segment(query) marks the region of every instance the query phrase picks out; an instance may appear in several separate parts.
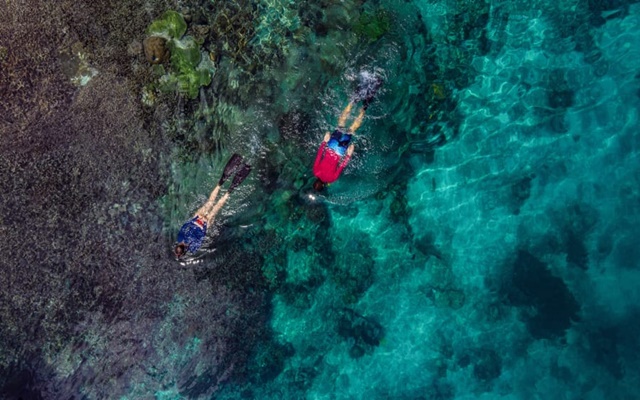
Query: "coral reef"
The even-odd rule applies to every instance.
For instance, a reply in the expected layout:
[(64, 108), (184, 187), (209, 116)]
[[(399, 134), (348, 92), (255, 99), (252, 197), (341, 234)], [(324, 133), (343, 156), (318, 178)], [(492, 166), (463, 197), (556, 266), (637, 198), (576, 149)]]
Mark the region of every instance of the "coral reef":
[[(135, 100), (142, 86), (151, 81), (139, 37), (149, 23), (148, 12), (155, 14), (168, 6), (162, 2), (3, 2), (0, 6), (0, 63), (4, 72), (0, 77), (3, 101), (0, 105), (0, 170), (12, 175), (0, 183), (0, 189), (12, 195), (0, 198), (1, 251), (17, 255), (0, 261), (2, 290), (0, 294), (0, 398), (36, 398), (54, 393), (91, 399), (131, 394), (145, 395), (175, 383), (174, 391), (193, 397), (216, 391), (220, 383), (243, 371), (252, 344), (263, 330), (263, 289), (248, 296), (226, 288), (217, 281), (205, 281), (193, 292), (193, 271), (177, 268), (168, 255), (169, 242), (163, 211), (156, 202), (167, 190), (170, 148), (160, 126), (171, 114), (158, 115), (167, 108), (158, 103), (153, 115)], [(178, 364), (170, 362), (177, 353), (185, 355)], [(83, 70), (100, 72), (86, 80)], [(206, 353), (204, 364), (197, 356)], [(217, 307), (224, 311), (211, 313)]]
[[(31, 215), (30, 230), (19, 236), (11, 235), (2, 243), (21, 255), (21, 261), (6, 261), (3, 278), (14, 283), (2, 293), (4, 303), (12, 305), (3, 310), (4, 329), (1, 335), (4, 341), (22, 337), (23, 346), (4, 342), (1, 366), (13, 363), (13, 357), (29, 357), (37, 352), (48, 358), (72, 340), (74, 327), (87, 311), (101, 312), (109, 321), (124, 311), (128, 292), (136, 280), (122, 267), (130, 264), (137, 251), (115, 257), (119, 252), (112, 235), (149, 235), (149, 230), (157, 229), (159, 221), (152, 208), (141, 209), (140, 204), (145, 203), (162, 191), (155, 157), (150, 153), (154, 145), (144, 130), (135, 105), (125, 85), (109, 74), (100, 74), (83, 88), (63, 115), (58, 114), (48, 119), (46, 124), (31, 128), (27, 138), (13, 138), (11, 149), (3, 147), (1, 162), (4, 168), (10, 168), (15, 179), (3, 183), (3, 190), (10, 190), (14, 195), (3, 200), (3, 222), (9, 231), (24, 232), (22, 215)], [(139, 249), (154, 245), (140, 242)], [(92, 221), (90, 229), (80, 221)], [(135, 184), (131, 184), (131, 176), (138, 176)], [(11, 299), (25, 298), (17, 302)]]
[(214, 6), (211, 6), (203, 16), (208, 21), (211, 28), (209, 35), (211, 42), (210, 49), (217, 57), (222, 56), (229, 57), (235, 62), (253, 69), (259, 68), (257, 61), (252, 53), (252, 48), (249, 44), (254, 36), (254, 20), (258, 14), (254, 5), (250, 1), (244, 0), (218, 3)]
[[(60, 28), (61, 11), (51, 3), (37, 1), (21, 7), (13, 2), (6, 2), (0, 5), (1, 22), (0, 27), (0, 43), (2, 43), (0, 62), (0, 91), (4, 99), (0, 103), (0, 136), (21, 134), (31, 125), (38, 123), (60, 110), (64, 110), (68, 105), (70, 97), (75, 88), (63, 73), (63, 68), (58, 56), (60, 43), (65, 43), (65, 37)], [(37, 22), (38, 29), (34, 29), (33, 21)]]

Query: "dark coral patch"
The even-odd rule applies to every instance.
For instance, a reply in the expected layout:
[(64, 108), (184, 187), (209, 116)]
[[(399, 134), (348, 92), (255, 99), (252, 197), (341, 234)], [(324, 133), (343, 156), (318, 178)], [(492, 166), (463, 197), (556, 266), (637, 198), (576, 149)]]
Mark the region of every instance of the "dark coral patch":
[(384, 328), (378, 322), (372, 318), (363, 316), (352, 310), (347, 308), (343, 308), (338, 311), (337, 333), (342, 337), (354, 343), (348, 354), (353, 358), (358, 358), (373, 350), (373, 348), (379, 345), (385, 334)]
[(519, 214), (521, 208), (530, 196), (531, 190), (531, 182), (534, 176), (526, 176), (513, 183), (511, 187), (511, 207), (514, 214)]
[(293, 346), (289, 343), (282, 344), (277, 342), (274, 338), (270, 337), (263, 342), (257, 345), (248, 366), (248, 375), (256, 382), (261, 384), (272, 381), (279, 376), (285, 368), (285, 363), (288, 358), (292, 357), (295, 353)]
[(567, 253), (567, 262), (572, 265), (576, 266), (583, 270), (586, 270), (588, 266), (588, 253), (582, 237), (576, 233), (570, 232), (567, 236), (565, 242), (566, 249)]
[(502, 368), (502, 360), (496, 351), (486, 348), (479, 348), (464, 354), (457, 362), (460, 367), (465, 368), (472, 364), (473, 376), (481, 382), (490, 382), (500, 376)]
[(528, 252), (520, 250), (513, 265), (513, 270), (505, 289), (509, 303), (514, 306), (523, 307), (526, 323), (530, 333), (535, 339), (549, 339), (561, 337), (571, 325), (572, 321), (577, 320), (580, 306), (562, 279), (554, 276), (544, 263)]

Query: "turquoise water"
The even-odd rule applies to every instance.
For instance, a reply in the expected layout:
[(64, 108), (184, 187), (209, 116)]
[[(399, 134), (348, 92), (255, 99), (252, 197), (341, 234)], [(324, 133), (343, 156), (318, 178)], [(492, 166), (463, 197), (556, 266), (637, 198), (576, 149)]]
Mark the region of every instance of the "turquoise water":
[[(155, 90), (155, 76), (141, 51), (145, 27), (173, 4), (133, 1), (119, 6), (96, 4), (73, 8), (45, 4), (0, 6), (14, 17), (0, 28), (0, 61), (13, 77), (0, 80), (9, 101), (4, 106), (0, 167), (12, 178), (2, 181), (2, 269), (0, 348), (0, 395), (14, 399), (636, 399), (639, 380), (639, 215), (640, 5), (632, 1), (535, 2), (344, 1), (298, 2), (274, 1), (188, 2), (177, 9), (187, 17), (188, 35), (201, 35), (203, 56), (211, 55), (212, 84), (201, 88), (196, 99)], [(339, 180), (320, 195), (311, 189), (313, 159), (325, 131), (332, 130), (362, 71), (373, 71), (385, 80), (357, 135), (355, 156)], [(179, 226), (207, 199), (231, 153), (241, 153), (255, 169), (224, 207), (200, 253), (180, 262), (170, 254)], [(47, 35), (33, 39), (32, 28), (17, 23), (26, 12)], [(81, 85), (76, 74), (92, 75)]]

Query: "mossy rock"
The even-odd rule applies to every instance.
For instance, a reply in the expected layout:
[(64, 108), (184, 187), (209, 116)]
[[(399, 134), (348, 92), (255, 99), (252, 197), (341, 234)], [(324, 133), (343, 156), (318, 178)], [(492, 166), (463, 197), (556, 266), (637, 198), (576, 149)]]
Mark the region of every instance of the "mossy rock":
[(200, 87), (209, 85), (211, 81), (211, 73), (205, 69), (191, 69), (175, 74), (168, 74), (163, 76), (160, 81), (160, 90), (167, 92), (175, 91), (192, 99), (196, 98), (198, 95)]
[(198, 45), (192, 37), (188, 36), (181, 40), (176, 40), (172, 41), (170, 46), (171, 58), (171, 64), (174, 69), (178, 71), (183, 72), (194, 69), (197, 67), (201, 60), (201, 53)]
[(177, 92), (184, 94), (190, 98), (195, 98), (198, 96), (199, 88), (203, 86), (207, 86), (211, 81), (211, 74), (206, 70), (194, 70), (181, 75), (177, 76)]
[(154, 35), (145, 42), (147, 43), (153, 38), (155, 42), (166, 41), (161, 44), (169, 50), (171, 66), (170, 71), (159, 79), (159, 89), (166, 92), (171, 92), (175, 91), (192, 99), (197, 98), (200, 87), (209, 85), (212, 78), (210, 69), (202, 60), (200, 45), (192, 36), (184, 36), (187, 29), (186, 23), (181, 15), (174, 11), (167, 11), (161, 18), (153, 22), (147, 30), (147, 34)]
[(155, 65), (163, 63), (169, 59), (170, 55), (169, 49), (167, 47), (167, 41), (164, 37), (156, 36), (152, 36), (144, 39), (143, 46), (145, 55), (148, 62)]
[(167, 39), (179, 39), (186, 33), (187, 25), (182, 15), (175, 11), (169, 10), (164, 13), (161, 18), (152, 22), (152, 23), (147, 30), (148, 35), (163, 37)]

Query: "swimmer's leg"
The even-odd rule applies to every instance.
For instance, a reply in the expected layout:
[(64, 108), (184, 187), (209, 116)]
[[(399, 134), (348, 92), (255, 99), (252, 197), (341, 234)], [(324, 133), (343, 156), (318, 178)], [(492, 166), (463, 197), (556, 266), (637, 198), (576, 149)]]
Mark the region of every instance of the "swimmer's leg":
[(198, 215), (206, 219), (207, 218), (208, 210), (212, 208), (213, 207), (215, 203), (215, 199), (216, 199), (220, 190), (220, 185), (218, 184), (214, 189), (210, 195), (206, 203), (199, 209), (197, 211), (195, 215)]
[(214, 219), (217, 215), (230, 196), (230, 192), (226, 192), (220, 199), (217, 203), (206, 212), (206, 216), (204, 217), (210, 225), (212, 224)]
[(361, 125), (363, 121), (365, 114), (365, 110), (363, 107), (360, 111), (358, 116), (354, 121), (350, 127), (348, 131), (348, 133), (353, 134), (351, 135), (355, 134), (355, 132)]
[(354, 103), (350, 102), (348, 104), (343, 111), (339, 118), (338, 122), (338, 126), (339, 128), (343, 128), (345, 126), (346, 120), (350, 114), (353, 104)]
[[(207, 203), (209, 206), (206, 212), (206, 218), (209, 224), (211, 224), (216, 216), (219, 212), (228, 199), (232, 191), (244, 181), (251, 171), (252, 167), (248, 164), (244, 164), (240, 170), (236, 174), (227, 192), (218, 201), (215, 205), (211, 205), (214, 203)], [(216, 188), (219, 189), (219, 186)]]

